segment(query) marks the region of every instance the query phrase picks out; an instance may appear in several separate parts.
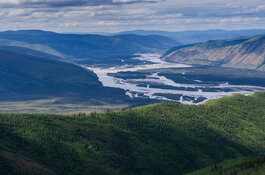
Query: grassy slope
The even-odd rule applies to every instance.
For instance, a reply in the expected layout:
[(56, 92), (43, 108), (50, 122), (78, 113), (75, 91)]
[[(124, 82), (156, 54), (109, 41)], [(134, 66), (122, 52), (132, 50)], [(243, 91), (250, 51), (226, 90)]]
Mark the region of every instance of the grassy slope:
[(221, 163), (217, 164), (211, 166), (194, 172), (187, 175), (220, 175), (218, 174), (227, 175), (235, 175), (233, 174), (240, 175), (264, 175), (265, 173), (265, 157), (245, 157), (241, 158), (225, 161)]
[[(151, 174), (155, 175), (168, 174), (183, 174), (226, 160), (244, 156), (265, 155), (265, 93), (259, 93), (247, 97), (238, 95), (211, 101), (204, 105), (192, 106), (169, 103), (156, 104), (124, 111), (100, 113), (93, 113), (88, 116), (71, 117), (51, 115), (25, 115), (0, 114), (0, 160), (4, 166), (0, 167), (0, 174), (16, 174), (20, 171), (26, 174), (37, 172), (41, 174), (49, 173), (62, 174)], [(30, 166), (20, 166), (21, 162)]]
[(176, 62), (190, 64), (195, 64), (217, 66), (230, 67), (235, 68), (250, 69), (254, 69), (264, 71), (264, 63), (265, 55), (264, 51), (265, 43), (265, 35), (260, 35), (262, 36), (258, 36), (247, 38), (228, 40), (217, 40), (209, 41), (202, 43), (183, 46), (173, 48), (166, 52), (162, 57), (163, 59)]

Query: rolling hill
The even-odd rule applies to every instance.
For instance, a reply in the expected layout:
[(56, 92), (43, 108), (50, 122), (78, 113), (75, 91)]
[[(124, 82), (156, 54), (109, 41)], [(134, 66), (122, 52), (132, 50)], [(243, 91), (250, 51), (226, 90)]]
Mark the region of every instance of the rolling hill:
[(107, 101), (106, 98), (109, 97), (109, 98), (113, 97), (112, 101), (125, 99), (127, 98), (122, 90), (103, 87), (101, 83), (98, 81), (98, 77), (93, 72), (80, 67), (71, 63), (65, 62), (18, 53), (12, 51), (0, 50), (0, 101), (26, 100), (59, 97), (67, 97), (74, 101), (77, 99), (88, 101), (92, 99), (96, 99), (99, 101)]
[[(265, 155), (265, 119), (265, 93), (257, 93), (251, 96), (245, 96), (237, 95), (207, 102), (202, 105), (184, 105), (172, 103), (164, 103), (114, 112), (108, 111), (104, 113), (92, 113), (88, 115), (62, 116), (54, 115), (0, 114), (0, 174), (14, 175), (18, 174), (25, 175), (36, 174), (43, 175), (56, 174), (73, 175), (77, 174), (110, 175), (132, 175), (136, 174), (149, 175), (158, 175), (165, 174), (172, 175), (188, 173), (223, 161), (242, 157), (261, 156)], [(236, 167), (236, 163), (229, 163), (232, 165)]]
[(35, 50), (59, 57), (70, 59), (101, 59), (106, 60), (111, 58), (111, 56), (117, 56), (132, 55), (139, 52), (160, 52), (168, 49), (172, 47), (181, 44), (173, 39), (167, 37), (154, 35), (150, 36), (127, 35), (111, 36), (92, 35), (86, 34), (87, 35), (76, 34), (62, 34), (51, 32), (36, 30), (22, 30), (20, 31), (10, 31), (0, 32), (0, 46), (10, 46), (26, 48)]
[(55, 58), (59, 59), (66, 58), (66, 56), (51, 48), (47, 46), (39, 44), (31, 44), (24, 42), (12, 40), (4, 39), (0, 39), (0, 48), (2, 48), (2, 50), (8, 50), (16, 52), (28, 54), (38, 56), (49, 58)]
[(243, 38), (228, 40), (215, 40), (197, 44), (186, 45), (173, 48), (166, 52), (162, 57), (164, 60), (182, 63), (191, 64), (195, 64), (215, 66), (230, 67), (235, 68), (250, 69), (254, 69), (258, 70), (265, 71), (265, 35), (260, 35), (262, 36), (258, 36), (247, 38)]

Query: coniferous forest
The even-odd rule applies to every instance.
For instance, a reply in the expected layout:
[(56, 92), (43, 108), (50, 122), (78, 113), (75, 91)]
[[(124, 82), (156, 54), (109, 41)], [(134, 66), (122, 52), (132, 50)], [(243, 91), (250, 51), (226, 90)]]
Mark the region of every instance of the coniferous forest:
[(198, 174), (242, 174), (250, 172), (254, 174), (264, 174), (265, 134), (265, 93), (255, 93), (254, 95), (248, 96), (237, 95), (216, 100), (212, 100), (202, 105), (185, 105), (173, 103), (163, 103), (114, 112), (110, 111), (99, 113), (94, 112), (88, 115), (82, 113), (70, 116), (51, 115), (41, 114), (0, 114), (0, 174), (13, 175), (20, 174), (24, 175), (35, 174), (56, 174), (73, 175), (78, 174), (104, 175), (121, 174), (132, 175), (137, 174), (147, 175), (152, 174), (156, 175), (167, 174), (186, 174), (202, 168), (209, 167), (193, 173)]

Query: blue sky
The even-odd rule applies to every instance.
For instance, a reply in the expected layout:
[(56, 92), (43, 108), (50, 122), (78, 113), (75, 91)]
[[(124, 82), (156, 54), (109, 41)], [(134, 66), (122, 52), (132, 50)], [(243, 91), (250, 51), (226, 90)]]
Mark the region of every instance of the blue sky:
[(37, 29), (50, 30), (60, 32), (115, 32), (127, 30), (143, 29), (148, 30), (164, 30), (171, 31), (194, 30), (217, 29), (252, 29), (254, 28), (265, 29), (265, 0), (172, 0), (0, 0), (0, 30)]

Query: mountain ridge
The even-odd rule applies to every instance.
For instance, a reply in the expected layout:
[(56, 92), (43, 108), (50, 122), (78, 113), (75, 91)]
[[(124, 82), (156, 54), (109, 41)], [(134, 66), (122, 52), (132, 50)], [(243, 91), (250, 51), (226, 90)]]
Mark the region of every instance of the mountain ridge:
[(139, 52), (160, 52), (168, 49), (176, 45), (181, 45), (178, 41), (167, 37), (154, 35), (150, 36), (127, 35), (109, 36), (105, 36), (93, 34), (64, 34), (47, 31), (35, 30), (20, 30), (18, 31), (10, 31), (0, 32), (0, 39), (5, 40), (0, 44), (3, 46), (8, 46), (25, 47), (29, 48), (34, 49), (33, 45), (37, 50), (57, 56), (70, 59), (70, 60), (77, 59), (105, 58), (105, 57), (114, 55), (118, 56), (123, 55), (132, 55)]
[(188, 45), (172, 48), (169, 50), (161, 57), (163, 60), (176, 62), (190, 64), (194, 64), (215, 66), (230, 67), (234, 68), (253, 69), (265, 71), (265, 50), (264, 52), (265, 44), (265, 35), (259, 35), (259, 36), (239, 38), (235, 39), (227, 40), (213, 40), (201, 43)]
[(245, 36), (253, 36), (258, 35), (265, 34), (265, 29), (257, 29), (237, 30), (231, 30), (215, 29), (212, 29), (208, 30), (195, 30), (179, 31), (175, 32), (171, 31), (148, 30), (138, 30), (119, 32), (111, 35), (127, 34), (131, 34), (144, 35), (142, 36), (148, 35), (152, 35), (152, 34), (164, 36), (172, 38), (184, 44), (190, 44), (204, 42), (208, 40), (215, 40), (230, 39)]

